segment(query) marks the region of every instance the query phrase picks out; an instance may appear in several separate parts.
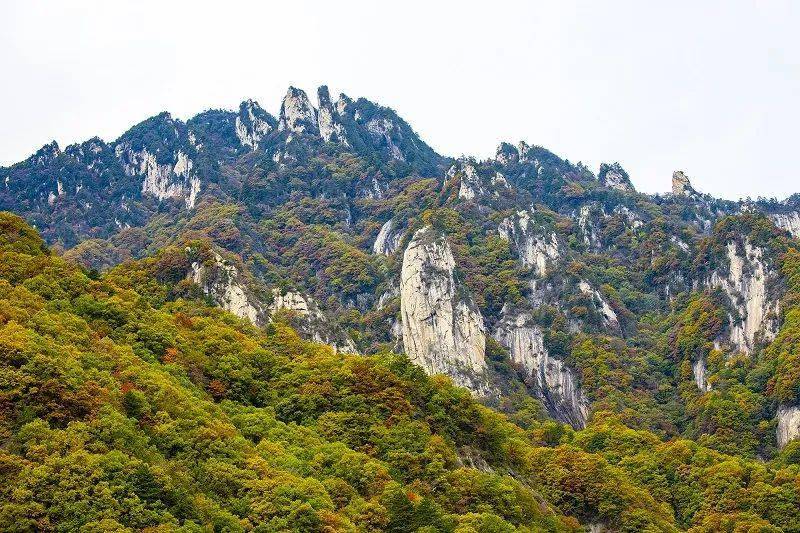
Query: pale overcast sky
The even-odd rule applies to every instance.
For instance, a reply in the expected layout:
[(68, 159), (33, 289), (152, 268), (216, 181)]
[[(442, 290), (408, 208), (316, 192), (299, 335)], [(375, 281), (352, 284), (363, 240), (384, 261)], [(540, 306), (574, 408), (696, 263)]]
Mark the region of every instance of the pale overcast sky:
[(0, 165), (22, 160), (53, 138), (62, 146), (97, 135), (111, 141), (132, 125), (165, 109), (183, 120), (207, 108), (236, 108), (242, 99), (253, 98), (274, 115), (289, 84), (313, 93), (319, 84), (328, 84), (332, 92), (364, 97), (395, 109), (435, 149), (446, 155), (492, 156), (499, 141), (526, 140), (596, 169), (601, 162), (621, 161), (638, 189), (649, 192), (667, 191), (673, 169), (685, 169), (698, 190), (727, 198), (788, 195), (800, 191), (797, 169), (800, 77), (800, 1), (543, 2), (330, 1), (304, 2), (52, 1), (0, 0)]

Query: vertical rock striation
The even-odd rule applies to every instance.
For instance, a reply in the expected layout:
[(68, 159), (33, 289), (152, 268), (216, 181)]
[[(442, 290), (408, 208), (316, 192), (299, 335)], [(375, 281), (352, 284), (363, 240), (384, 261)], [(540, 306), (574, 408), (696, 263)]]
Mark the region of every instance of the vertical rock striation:
[(450, 376), (456, 384), (466, 387), (480, 397), (492, 394), (488, 381), (485, 354), (485, 330), (483, 318), (468, 294), (455, 275), (455, 261), (447, 239), (429, 225), (416, 232), (404, 253), (400, 289), (403, 345), (410, 359), (431, 374), (444, 374)]
[(525, 313), (511, 314), (504, 309), (504, 315), (493, 336), (500, 344), (509, 349), (512, 362), (522, 369), (527, 383), (533, 386), (536, 394), (543, 402), (551, 415), (558, 420), (569, 424), (578, 430), (585, 427), (589, 412), (588, 402), (578, 385), (572, 371), (561, 361), (550, 356), (544, 344), (544, 338), (540, 327), (534, 323), (532, 317)]
[(536, 227), (528, 211), (519, 211), (515, 217), (510, 217), (503, 220), (498, 227), (500, 237), (513, 243), (518, 253), (521, 263), (527, 267), (532, 267), (537, 276), (543, 276), (548, 272), (548, 267), (558, 260), (561, 255), (558, 240), (555, 232), (548, 232)]
[(779, 448), (783, 448), (786, 444), (795, 439), (800, 438), (800, 407), (783, 404), (779, 406), (777, 413), (777, 442)]
[(777, 332), (777, 316), (779, 309), (779, 301), (770, 299), (768, 293), (768, 274), (772, 271), (765, 263), (762, 249), (751, 244), (749, 240), (745, 238), (741, 252), (735, 241), (729, 241), (726, 248), (729, 265), (727, 272), (720, 270), (713, 272), (710, 279), (710, 286), (721, 289), (726, 295), (738, 316), (730, 315), (730, 343), (734, 349), (749, 354), (754, 348), (759, 338), (763, 340), (771, 340)]

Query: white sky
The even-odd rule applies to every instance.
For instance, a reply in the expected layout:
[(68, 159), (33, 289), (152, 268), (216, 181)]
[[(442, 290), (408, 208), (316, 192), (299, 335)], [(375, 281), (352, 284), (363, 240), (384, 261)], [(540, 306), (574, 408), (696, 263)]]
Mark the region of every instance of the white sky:
[(667, 191), (673, 169), (685, 169), (698, 190), (727, 198), (788, 195), (800, 191), (796, 160), (800, 114), (800, 1), (705, 1), (467, 2), (285, 1), (281, 2), (75, 1), (0, 0), (0, 165), (22, 160), (53, 138), (62, 146), (98, 135), (110, 141), (136, 123), (165, 109), (183, 120), (207, 108), (236, 108), (242, 99), (253, 98), (274, 115), (289, 84), (313, 93), (320, 83), (354, 97), (362, 96), (395, 109), (437, 150), (445, 155), (490, 157), (501, 139), (539, 144), (574, 162), (582, 161), (595, 170), (602, 161), (621, 161), (638, 189), (649, 192)]

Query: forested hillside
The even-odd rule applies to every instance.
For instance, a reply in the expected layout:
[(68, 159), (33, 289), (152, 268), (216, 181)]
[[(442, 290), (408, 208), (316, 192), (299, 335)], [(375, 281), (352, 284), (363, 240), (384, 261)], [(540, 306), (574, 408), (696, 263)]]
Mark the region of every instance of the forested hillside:
[(315, 106), (300, 89), (290, 88), (275, 117), (250, 99), (235, 111), (209, 110), (184, 122), (164, 113), (149, 118), (110, 143), (97, 138), (62, 149), (53, 142), (18, 164), (0, 170), (0, 208), (17, 214), (2, 215), (2, 318), (4, 494), (0, 529), (175, 529), (436, 530), (749, 531), (799, 531), (800, 510), (800, 198), (727, 201), (704, 195), (682, 170), (664, 178), (666, 194), (642, 194), (620, 163), (602, 164), (596, 172), (535, 145), (501, 143), (493, 159), (451, 158), (438, 154), (392, 109), (342, 95), (334, 101), (322, 86)]
[(429, 377), (402, 356), (384, 352), (371, 356), (337, 354), (327, 346), (304, 342), (281, 320), (259, 331), (248, 322), (207, 304), (194, 288), (168, 281), (173, 274), (169, 253), (116, 267), (99, 277), (51, 253), (33, 229), (11, 214), (0, 215), (0, 361), (3, 375), (0, 528), (7, 531), (37, 530), (204, 529), (411, 531), (575, 531), (590, 523), (621, 531), (721, 530), (748, 526), (760, 531), (797, 531), (800, 500), (800, 449), (789, 446), (781, 458), (766, 464), (716, 452), (685, 439), (664, 442), (652, 433), (627, 429), (617, 415), (601, 413), (581, 432), (545, 419), (523, 399), (509, 417), (482, 406), (446, 379)]

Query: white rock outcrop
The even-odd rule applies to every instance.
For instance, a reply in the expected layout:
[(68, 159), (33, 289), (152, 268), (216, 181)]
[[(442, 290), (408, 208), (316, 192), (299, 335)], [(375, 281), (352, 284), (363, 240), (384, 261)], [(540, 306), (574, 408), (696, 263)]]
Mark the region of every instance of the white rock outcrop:
[(710, 391), (711, 387), (707, 379), (707, 370), (706, 363), (704, 358), (700, 358), (692, 363), (692, 367), (694, 380), (699, 390), (704, 393)]
[(151, 154), (146, 148), (139, 151), (133, 151), (128, 143), (116, 146), (115, 151), (117, 156), (123, 164), (123, 169), (126, 175), (131, 176), (143, 177), (141, 190), (142, 194), (156, 197), (160, 201), (170, 198), (182, 198), (188, 210), (194, 207), (201, 184), (200, 179), (193, 171), (193, 162), (186, 153), (180, 150), (173, 155), (173, 162), (159, 162), (155, 154)]
[(595, 289), (585, 280), (580, 280), (578, 284), (579, 290), (585, 295), (590, 297), (597, 310), (601, 315), (604, 327), (610, 330), (618, 331), (621, 329), (617, 315), (599, 291)]
[(238, 269), (216, 252), (213, 252), (213, 263), (209, 266), (199, 262), (192, 262), (190, 277), (214, 302), (217, 306), (228, 311), (237, 316), (248, 319), (254, 324), (261, 324), (263, 315), (262, 310), (249, 295), (240, 279)]
[(584, 242), (587, 246), (596, 249), (600, 248), (601, 244), (600, 238), (596, 229), (593, 216), (605, 216), (603, 210), (591, 204), (583, 204), (580, 208), (576, 215), (578, 226)]
[(739, 316), (730, 315), (730, 343), (736, 350), (749, 354), (755, 346), (759, 333), (764, 341), (772, 340), (777, 332), (777, 317), (779, 310), (778, 300), (771, 300), (768, 295), (768, 278), (770, 271), (764, 260), (762, 249), (751, 244), (749, 240), (745, 238), (741, 253), (735, 241), (728, 242), (726, 247), (729, 266), (727, 271), (719, 270), (712, 273), (709, 284), (712, 287), (721, 289), (727, 296), (732, 306), (736, 309)]
[(673, 173), (672, 178), (672, 194), (676, 196), (691, 196), (697, 194), (695, 190), (691, 185), (689, 178), (683, 171), (678, 170)]
[(585, 427), (589, 412), (588, 401), (579, 387), (572, 371), (563, 361), (550, 356), (545, 346), (541, 328), (533, 322), (532, 317), (527, 313), (508, 314), (504, 308), (504, 314), (494, 334), (494, 338), (509, 351), (512, 362), (524, 372), (527, 383), (533, 385), (536, 393), (553, 417), (578, 429)]
[(402, 238), (402, 233), (395, 230), (393, 219), (390, 219), (384, 223), (379, 232), (373, 245), (373, 251), (375, 254), (390, 255), (396, 251)]
[(447, 175), (449, 179), (459, 174), (460, 181), (458, 197), (462, 199), (471, 200), (485, 193), (481, 180), (474, 165), (468, 161), (464, 161), (452, 166)]
[(392, 119), (385, 117), (375, 117), (366, 122), (366, 129), (375, 141), (383, 141), (388, 149), (390, 156), (394, 159), (400, 161), (405, 161), (406, 159), (400, 147), (396, 142), (395, 135), (398, 128)]
[(537, 228), (528, 211), (519, 211), (515, 216), (504, 219), (498, 226), (498, 232), (501, 238), (512, 243), (517, 251), (520, 261), (524, 266), (532, 268), (537, 276), (544, 276), (548, 271), (549, 266), (558, 261), (561, 256), (560, 246), (555, 232), (549, 231), (543, 231), (543, 228)]
[(618, 162), (613, 164), (602, 164), (598, 173), (598, 181), (605, 186), (617, 190), (629, 192), (635, 190), (628, 175)]
[(254, 150), (258, 148), (260, 141), (265, 137), (273, 130), (273, 126), (269, 121), (269, 115), (260, 107), (258, 103), (252, 100), (247, 100), (240, 105), (240, 109), (235, 121), (235, 128), (236, 134), (242, 146), (247, 146)]
[(800, 213), (796, 211), (792, 211), (794, 212), (769, 215), (769, 217), (777, 227), (790, 233), (794, 238), (800, 238)]
[(344, 126), (340, 120), (341, 113), (337, 110), (341, 107), (337, 103), (336, 107), (331, 101), (327, 86), (321, 86), (318, 90), (318, 128), (321, 136), (325, 142), (338, 142), (343, 144), (349, 146)]
[(333, 347), (335, 351), (346, 353), (357, 353), (356, 347), (352, 340), (347, 335), (337, 335), (329, 320), (319, 307), (313, 298), (296, 291), (283, 292), (279, 289), (273, 288), (272, 292), (273, 300), (269, 308), (270, 314), (283, 310), (295, 313), (301, 320), (300, 328), (301, 332), (311, 337), (314, 342), (327, 344)]
[(404, 253), (400, 284), (402, 332), (403, 342), (407, 356), (429, 374), (444, 374), (450, 376), (456, 384), (467, 388), (479, 396), (490, 396), (492, 392), (488, 382), (485, 355), (486, 334), (483, 318), (464, 288), (455, 276), (455, 260), (447, 240), (429, 225), (416, 232)]
[(783, 448), (786, 444), (795, 439), (800, 438), (800, 406), (792, 406), (784, 404), (779, 406), (777, 413), (777, 443), (779, 448)]
[(306, 133), (318, 133), (317, 111), (311, 104), (306, 94), (303, 90), (292, 87), (290, 87), (283, 101), (278, 122), (278, 131), (285, 131), (299, 134)]

